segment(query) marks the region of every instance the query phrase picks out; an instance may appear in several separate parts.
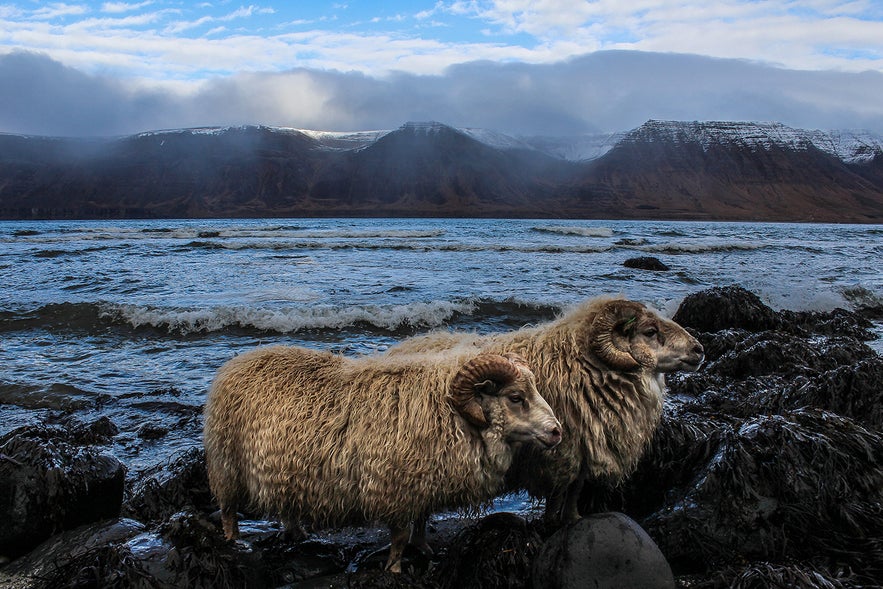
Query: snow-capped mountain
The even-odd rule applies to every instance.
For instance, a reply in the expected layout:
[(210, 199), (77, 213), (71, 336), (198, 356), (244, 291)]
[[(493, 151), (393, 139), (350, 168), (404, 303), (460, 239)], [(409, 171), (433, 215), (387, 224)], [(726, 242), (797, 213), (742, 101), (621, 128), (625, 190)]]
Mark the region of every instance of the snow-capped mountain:
[(652, 120), (624, 135), (621, 140), (628, 143), (662, 141), (681, 144), (694, 143), (706, 150), (713, 146), (730, 145), (752, 150), (760, 149), (768, 150), (775, 148), (799, 151), (816, 148), (849, 164), (870, 162), (876, 155), (883, 155), (883, 138), (866, 131), (834, 130), (805, 130), (792, 128), (779, 123), (745, 122), (689, 122)]

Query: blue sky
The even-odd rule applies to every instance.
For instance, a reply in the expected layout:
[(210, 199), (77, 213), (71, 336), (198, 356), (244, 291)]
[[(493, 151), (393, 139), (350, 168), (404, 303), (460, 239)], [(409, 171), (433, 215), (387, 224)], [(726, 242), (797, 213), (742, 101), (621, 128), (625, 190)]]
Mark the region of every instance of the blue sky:
[[(883, 131), (883, 3), (879, 0), (591, 0), (261, 2), (257, 4), (223, 1), (185, 3), (169, 0), (130, 2), (40, 2), (21, 0), (0, 4), (0, 132), (83, 133), (93, 124), (97, 134), (128, 132), (139, 126), (256, 123), (332, 129), (393, 124), (421, 114), (457, 125), (482, 123), (482, 104), (490, 121), (510, 132), (542, 131), (547, 121), (550, 132), (616, 130), (647, 118), (673, 116), (763, 118), (807, 126), (858, 125)], [(87, 99), (90, 95), (110, 110), (104, 124)], [(589, 100), (582, 111), (566, 103), (567, 92)], [(509, 119), (500, 117), (494, 101), (508, 104)], [(484, 82), (499, 77), (498, 93)], [(707, 87), (709, 76), (719, 81), (717, 89)], [(513, 91), (529, 97), (520, 105)], [(535, 90), (541, 79), (548, 91)], [(353, 93), (366, 92), (361, 103)]]

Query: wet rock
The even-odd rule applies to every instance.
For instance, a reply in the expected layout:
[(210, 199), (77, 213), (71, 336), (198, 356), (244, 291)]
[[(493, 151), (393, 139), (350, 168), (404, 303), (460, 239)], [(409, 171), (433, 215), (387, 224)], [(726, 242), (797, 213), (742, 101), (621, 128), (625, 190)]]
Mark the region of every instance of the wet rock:
[(802, 410), (784, 414), (747, 419), (737, 430), (724, 431), (720, 447), (691, 485), (662, 508), (644, 520), (645, 526), (676, 569), (688, 572), (742, 561), (824, 558), (836, 562), (870, 578), (883, 574), (883, 514), (879, 507), (883, 502), (883, 438), (848, 419), (824, 411)]
[(144, 525), (131, 519), (119, 519), (105, 522), (90, 524), (55, 535), (28, 554), (0, 570), (0, 586), (4, 589), (20, 588), (41, 589), (57, 589), (71, 587), (109, 587), (127, 577), (119, 552), (119, 547), (131, 538), (144, 531)]
[(137, 431), (137, 435), (140, 439), (147, 440), (154, 440), (162, 438), (168, 434), (169, 430), (167, 427), (160, 425), (148, 423), (141, 426)]
[(621, 513), (607, 513), (585, 517), (574, 524), (560, 530), (546, 541), (534, 564), (533, 571), (533, 588), (538, 589), (573, 589), (589, 587), (600, 589), (610, 589), (626, 587), (653, 589), (666, 589), (675, 587), (672, 571), (659, 549), (650, 537), (635, 521)]
[(215, 509), (207, 478), (204, 449), (200, 448), (192, 448), (174, 455), (166, 462), (139, 473), (132, 484), (122, 511), (124, 515), (146, 522), (162, 522), (175, 513), (189, 506), (209, 513)]
[(665, 264), (655, 257), (637, 257), (635, 258), (629, 258), (623, 262), (623, 267), (654, 271), (669, 271), (670, 267)]
[(76, 423), (70, 426), (71, 439), (75, 441), (78, 445), (103, 445), (110, 444), (115, 436), (119, 434), (119, 429), (107, 416), (103, 416), (88, 424)]
[(859, 580), (849, 571), (832, 571), (816, 563), (795, 563), (781, 564), (765, 562), (757, 562), (737, 567), (727, 567), (716, 574), (711, 579), (687, 576), (679, 578), (680, 586), (695, 589), (766, 589), (770, 588), (795, 589), (857, 589), (863, 587), (870, 587)]
[(809, 406), (829, 410), (851, 418), (863, 425), (879, 429), (883, 428), (883, 359), (878, 356), (852, 364), (843, 365), (826, 372), (813, 379), (800, 379), (792, 384), (787, 396), (787, 407), (794, 408), (801, 406)]
[(789, 375), (824, 372), (842, 365), (852, 365), (858, 362), (876, 357), (874, 351), (866, 345), (851, 338), (825, 338), (821, 340), (796, 336), (788, 333), (769, 331), (750, 335), (707, 365), (706, 373), (740, 379), (752, 376), (759, 376), (776, 374)]
[(530, 574), (532, 563), (542, 544), (542, 540), (535, 526), (519, 516), (509, 513), (496, 513), (483, 518), (476, 524), (465, 529), (453, 539), (438, 574), (439, 583), (442, 588), (509, 588), (530, 587)]
[(728, 286), (709, 289), (685, 297), (672, 319), (685, 328), (691, 328), (701, 332), (715, 332), (725, 329), (736, 328), (754, 332), (775, 329), (781, 325), (781, 318), (754, 294), (738, 286)]
[(783, 310), (779, 311), (783, 329), (790, 330), (800, 330), (820, 335), (848, 337), (863, 341), (869, 341), (875, 337), (872, 331), (873, 324), (867, 319), (856, 313), (840, 308), (827, 312), (812, 312)]
[(0, 438), (0, 541), (0, 555), (15, 557), (24, 554), (55, 533), (106, 518), (115, 518), (119, 513), (123, 495), (125, 468), (116, 458), (93, 446), (79, 446), (74, 443), (79, 434), (61, 428), (39, 427), (26, 427), (15, 430)]

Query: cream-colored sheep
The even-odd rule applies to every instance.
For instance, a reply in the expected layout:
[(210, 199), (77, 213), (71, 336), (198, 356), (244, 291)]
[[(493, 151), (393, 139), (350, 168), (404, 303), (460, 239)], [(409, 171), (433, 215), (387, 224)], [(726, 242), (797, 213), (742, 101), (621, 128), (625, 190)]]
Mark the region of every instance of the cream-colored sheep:
[(665, 387), (664, 373), (697, 369), (703, 358), (703, 349), (697, 340), (675, 323), (662, 318), (639, 303), (621, 299), (604, 298), (586, 302), (554, 321), (539, 326), (492, 336), (444, 332), (438, 332), (405, 340), (388, 351), (387, 355), (448, 351), (463, 357), (481, 353), (518, 353), (535, 371), (539, 392), (547, 400), (562, 423), (564, 440), (554, 451), (539, 454), (528, 448), (521, 449), (509, 474), (510, 487), (527, 489), (533, 496), (546, 498), (546, 517), (552, 523), (579, 519), (577, 504), (584, 482), (592, 478), (616, 482), (631, 473), (660, 421)]
[(389, 524), (393, 542), (386, 568), (398, 573), (410, 523), (442, 509), (473, 508), (486, 504), (500, 493), (517, 445), (555, 446), (561, 440), (560, 425), (545, 400), (537, 393), (534, 376), (518, 358), (484, 354), (461, 360), (450, 354), (422, 354), (415, 356), (351, 358), (303, 348), (278, 346), (255, 350), (232, 359), (219, 370), (206, 402), (204, 433), (209, 484), (221, 507), (222, 524), (227, 538), (238, 537), (237, 508), (242, 505), (280, 515), (284, 521), (309, 523), (319, 527), (379, 521)]

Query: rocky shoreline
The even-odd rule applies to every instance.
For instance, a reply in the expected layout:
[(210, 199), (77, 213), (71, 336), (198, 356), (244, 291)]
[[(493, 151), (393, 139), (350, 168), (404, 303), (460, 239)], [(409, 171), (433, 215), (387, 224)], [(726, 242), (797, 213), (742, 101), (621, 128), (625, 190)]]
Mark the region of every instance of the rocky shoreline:
[[(709, 289), (685, 298), (673, 319), (696, 334), (707, 351), (706, 363), (698, 372), (669, 376), (669, 395), (660, 429), (632, 478), (616, 487), (598, 483), (582, 495), (582, 513), (612, 514), (645, 530), (669, 565), (675, 586), (695, 588), (750, 587), (844, 588), (880, 587), (883, 576), (883, 359), (864, 342), (874, 338), (868, 318), (842, 309), (824, 313), (774, 311), (740, 286)], [(167, 462), (134, 476), (108, 449), (118, 430), (106, 417), (90, 423), (18, 428), (0, 439), (0, 588), (174, 587), (538, 587), (549, 578), (549, 561), (542, 550), (557, 541), (532, 509), (520, 514), (435, 518), (428, 537), (435, 554), (406, 553), (406, 572), (398, 577), (380, 572), (387, 532), (381, 526), (322, 531), (301, 540), (289, 538), (276, 523), (255, 518), (242, 522), (243, 539), (235, 544), (223, 541), (205, 475), (204, 455), (199, 448), (179, 453)], [(578, 534), (572, 530), (564, 548), (572, 550)]]

